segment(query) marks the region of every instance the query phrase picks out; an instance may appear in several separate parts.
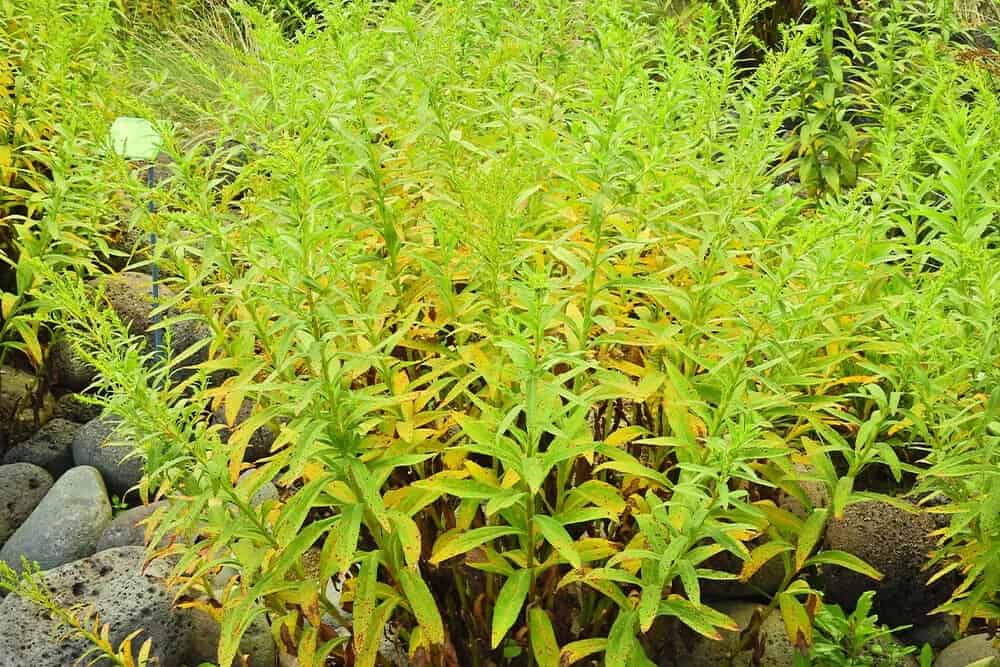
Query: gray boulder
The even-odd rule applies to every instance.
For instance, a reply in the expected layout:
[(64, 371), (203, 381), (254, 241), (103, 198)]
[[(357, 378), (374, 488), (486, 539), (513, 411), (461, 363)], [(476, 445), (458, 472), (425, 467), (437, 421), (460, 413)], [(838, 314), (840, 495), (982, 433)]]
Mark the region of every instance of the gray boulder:
[(86, 557), (94, 553), (99, 536), (113, 516), (104, 484), (97, 470), (91, 467), (75, 467), (59, 478), (37, 506), (0, 549), (0, 558), (14, 569), (20, 571), (22, 557), (38, 562), (41, 569), (46, 570)]
[[(749, 667), (753, 665), (761, 667), (794, 667), (795, 649), (788, 640), (780, 612), (776, 611), (768, 616), (761, 625), (758, 636), (764, 647), (760, 663), (754, 663), (752, 647), (738, 653), (739, 632), (723, 631), (721, 641), (709, 639), (685, 628), (679, 631), (679, 636), (669, 639), (666, 643), (667, 655), (661, 657), (659, 664), (674, 667), (716, 667), (720, 665), (731, 665), (735, 667)], [(719, 611), (728, 615), (743, 629), (749, 626), (755, 611), (762, 606), (747, 602), (726, 602), (712, 606)]]
[(882, 623), (893, 627), (903, 625), (920, 625), (928, 622), (927, 613), (947, 600), (956, 583), (953, 577), (944, 577), (928, 587), (927, 582), (933, 572), (922, 569), (935, 542), (929, 534), (937, 527), (929, 513), (911, 513), (882, 502), (866, 501), (846, 507), (842, 520), (831, 520), (827, 526), (826, 543), (828, 548), (845, 551), (860, 558), (881, 572), (884, 579), (877, 581), (837, 566), (823, 567), (824, 589), (827, 600), (846, 608), (853, 608), (861, 594), (868, 590), (876, 591), (873, 609)]
[[(100, 252), (101, 259), (114, 271), (118, 272), (126, 270), (130, 266), (148, 260), (150, 251), (149, 234), (136, 225), (133, 219), (137, 211), (133, 202), (122, 202), (117, 203), (117, 208), (113, 216), (109, 216), (109, 220), (116, 228), (116, 234), (109, 240), (107, 252)], [(148, 263), (143, 269), (148, 269)]]
[(953, 642), (958, 634), (958, 619), (954, 616), (943, 614), (936, 614), (927, 618), (926, 622), (916, 624), (912, 627), (899, 630), (893, 634), (901, 644), (919, 647), (926, 643), (936, 650), (941, 650)]
[(16, 445), (7, 452), (3, 459), (3, 463), (30, 463), (45, 469), (56, 479), (73, 466), (72, 442), (79, 425), (63, 419), (56, 418), (48, 422), (28, 440)]
[(969, 636), (952, 643), (940, 653), (934, 663), (934, 667), (969, 667), (974, 664), (978, 667), (1000, 667), (1000, 638), (992, 640), (988, 634), (983, 633)]
[(7, 465), (0, 465), (0, 546), (4, 545), (7, 540), (28, 517), (53, 485), (53, 477), (43, 469), (29, 463), (15, 463)]
[[(106, 275), (91, 281), (91, 284), (103, 290), (103, 297), (107, 305), (112, 308), (134, 336), (145, 336), (148, 348), (152, 349), (155, 336), (149, 329), (154, 323), (151, 314), (153, 307), (152, 291), (153, 283), (150, 275), (134, 271), (127, 271), (122, 273)], [(178, 355), (206, 335), (207, 331), (203, 324), (190, 320), (175, 323), (170, 329), (169, 334), (172, 354)], [(176, 294), (167, 286), (160, 283), (158, 291), (161, 304), (173, 298)], [(161, 316), (170, 317), (178, 315), (178, 310), (170, 308)], [(167, 334), (165, 330), (162, 337), (167, 340)]]
[(49, 392), (39, 394), (36, 390), (37, 384), (36, 378), (31, 374), (3, 365), (0, 369), (0, 450), (8, 445), (20, 442), (29, 438), (51, 417), (55, 401)]
[(103, 531), (97, 543), (96, 549), (98, 552), (113, 548), (127, 546), (144, 546), (146, 527), (141, 522), (148, 518), (157, 510), (167, 505), (166, 500), (126, 510), (114, 518)]
[(77, 392), (83, 391), (96, 379), (97, 371), (76, 354), (67, 340), (63, 338), (58, 338), (49, 347), (49, 378), (53, 386), (64, 388)]
[[(191, 623), (190, 616), (172, 605), (172, 596), (163, 586), (163, 569), (154, 563), (143, 573), (144, 550), (140, 547), (123, 547), (105, 551), (43, 573), (42, 577), (55, 602), (64, 608), (76, 605), (92, 610), (103, 624), (109, 624), (111, 643), (117, 646), (133, 631), (142, 630), (132, 641), (133, 653), (149, 638), (152, 645), (151, 656), (160, 667), (181, 667), (190, 649)], [(0, 667), (67, 667), (74, 664), (89, 647), (83, 640), (63, 639), (65, 631), (43, 608), (11, 594), (0, 605), (0, 637), (5, 639), (0, 656)]]
[(127, 491), (139, 483), (143, 474), (143, 460), (140, 455), (129, 456), (135, 451), (134, 443), (115, 441), (115, 430), (120, 423), (119, 419), (111, 415), (103, 415), (79, 428), (74, 438), (72, 446), (73, 458), (77, 465), (92, 466), (100, 471), (110, 491), (122, 497)]
[[(802, 479), (817, 475), (815, 471), (811, 466), (800, 464), (794, 464), (795, 478), (806, 499), (813, 508), (823, 508), (828, 506), (830, 501), (828, 489), (824, 483), (808, 479)], [(807, 517), (810, 511), (799, 499), (788, 493), (782, 492), (779, 496), (777, 505), (802, 519)]]
[[(113, 310), (127, 327), (132, 335), (144, 336), (152, 323), (151, 312), (153, 307), (152, 292), (152, 277), (146, 274), (132, 271), (120, 272), (122, 273), (104, 275), (89, 281), (90, 285), (102, 290), (104, 303)], [(162, 298), (169, 298), (174, 294), (162, 284), (159, 291)]]
[(101, 405), (96, 405), (85, 401), (81, 394), (75, 393), (61, 395), (56, 403), (53, 415), (54, 418), (60, 418), (80, 424), (84, 424), (100, 416), (103, 409)]
[[(199, 664), (204, 662), (215, 664), (218, 658), (217, 652), (221, 634), (220, 624), (207, 613), (197, 608), (188, 610), (193, 625), (191, 648), (188, 658), (189, 664)], [(275, 667), (278, 659), (276, 646), (272, 638), (270, 628), (264, 617), (260, 616), (256, 618), (242, 638), (239, 645), (239, 654), (250, 656), (248, 663), (250, 667)]]

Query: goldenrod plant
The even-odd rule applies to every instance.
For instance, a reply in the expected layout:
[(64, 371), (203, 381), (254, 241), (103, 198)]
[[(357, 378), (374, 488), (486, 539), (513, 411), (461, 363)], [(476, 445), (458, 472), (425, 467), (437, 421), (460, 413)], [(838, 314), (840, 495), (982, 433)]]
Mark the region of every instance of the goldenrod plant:
[[(664, 8), (639, 0), (422, 0), (322, 2), (291, 33), (265, 6), (237, 1), (193, 12), (157, 34), (118, 25), (91, 58), (121, 83), (105, 97), (113, 116), (155, 118), (166, 157), (154, 213), (134, 220), (160, 239), (154, 258), (172, 295), (161, 306), (163, 331), (193, 319), (207, 332), (197, 348), (159, 360), (83, 287), (91, 267), (37, 255), (32, 308), (67, 335), (79, 356), (100, 372), (95, 386), (147, 462), (141, 494), (171, 501), (155, 515), (151, 543), (178, 557), (172, 579), (181, 603), (204, 608), (222, 623), (219, 665), (234, 664), (241, 634), (264, 614), (280, 647), (303, 665), (377, 665), (389, 630), (417, 665), (653, 665), (680, 631), (717, 639), (739, 628), (704, 592), (709, 582), (751, 580), (764, 566), (780, 565), (781, 580), (756, 619), (779, 613), (792, 644), (805, 655), (825, 620), (817, 571), (843, 567), (877, 580), (884, 573), (850, 553), (825, 548), (824, 529), (854, 503), (876, 499), (913, 509), (907, 493), (949, 516), (929, 566), (962, 579), (944, 610), (969, 623), (998, 622), (999, 535), (997, 202), (997, 75), (955, 42), (949, 3), (885, 0), (855, 7), (817, 0), (771, 44), (759, 40), (756, 22), (771, 5), (758, 0)], [(107, 121), (81, 125), (71, 164), (91, 164), (87, 179), (59, 179), (67, 203), (142, 191), (126, 164), (98, 149)], [(35, 25), (56, 6), (78, 30), (91, 14), (56, 0), (12, 0), (24, 25)], [(42, 230), (61, 222), (101, 233), (83, 207), (57, 208), (53, 199), (30, 220)], [(252, 437), (263, 427), (276, 436), (265, 456), (248, 456)], [(830, 502), (814, 508), (804, 486), (822, 486)], [(258, 505), (250, 499), (272, 480), (280, 493)], [(801, 501), (800, 516), (784, 508), (785, 495)], [(198, 362), (180, 382), (170, 368)], [(754, 626), (735, 648), (754, 649)], [(716, 566), (727, 554), (742, 566)]]

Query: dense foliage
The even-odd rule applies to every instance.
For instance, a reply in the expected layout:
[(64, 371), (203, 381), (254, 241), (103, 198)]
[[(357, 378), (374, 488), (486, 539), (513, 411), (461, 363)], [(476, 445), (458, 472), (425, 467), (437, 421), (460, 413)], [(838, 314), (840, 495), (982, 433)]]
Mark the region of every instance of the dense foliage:
[[(183, 602), (204, 607), (223, 622), (220, 665), (233, 663), (241, 633), (266, 610), (277, 637), (304, 667), (335, 659), (373, 666), (386, 627), (401, 637), (415, 665), (651, 665), (680, 626), (712, 638), (736, 624), (701, 598), (706, 581), (750, 578), (772, 559), (785, 573), (767, 611), (781, 614), (792, 642), (809, 646), (822, 604), (815, 574), (833, 566), (880, 575), (850, 553), (821, 549), (823, 527), (861, 499), (928, 503), (949, 517), (930, 567), (958, 578), (946, 610), (967, 622), (1000, 620), (1000, 403), (997, 211), (1000, 204), (998, 60), (957, 32), (949, 1), (887, 0), (851, 6), (831, 0), (807, 2), (808, 21), (783, 25), (771, 45), (759, 41), (756, 20), (769, 7), (755, 0), (672, 9), (639, 0), (460, 0), (328, 3), (290, 29), (250, 4), (206, 8), (158, 33), (114, 4), (16, 0), (6, 2), (2, 183), (0, 251), (14, 269), (3, 283), (3, 343), (44, 368), (47, 323), (70, 335), (77, 352), (100, 371), (99, 392), (138, 442), (147, 467), (142, 493), (172, 498), (150, 542), (169, 535)], [(149, 251), (113, 243), (134, 227), (159, 236), (153, 255), (173, 292), (164, 329), (193, 318), (209, 332), (199, 345), (162, 363), (88, 294), (82, 280), (123, 254), (141, 265)], [(171, 161), (154, 191), (106, 147), (107, 126), (119, 114), (155, 118)], [(245, 461), (250, 438), (262, 427), (277, 435), (266, 458)], [(811, 507), (803, 483), (826, 486), (830, 507)], [(778, 506), (779, 493), (795, 497), (807, 508), (803, 519)], [(251, 497), (274, 478), (281, 496), (254, 506)], [(218, 592), (211, 579), (224, 565), (237, 574)], [(716, 565), (725, 551), (744, 564), (730, 573)]]

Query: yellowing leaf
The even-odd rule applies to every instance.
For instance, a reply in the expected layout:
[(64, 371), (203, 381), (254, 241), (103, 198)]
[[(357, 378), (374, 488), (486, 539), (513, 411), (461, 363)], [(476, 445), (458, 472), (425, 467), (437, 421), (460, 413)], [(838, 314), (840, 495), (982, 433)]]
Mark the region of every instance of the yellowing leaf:
[(0, 292), (0, 318), (6, 320), (10, 319), (12, 313), (17, 302), (17, 298), (14, 294), (6, 292)]
[(847, 376), (833, 381), (826, 387), (828, 388), (839, 385), (854, 384), (863, 384), (876, 383), (881, 380), (881, 376), (871, 375), (857, 375), (853, 376)]
[(41, 346), (37, 336), (37, 324), (32, 325), (23, 320), (18, 320), (15, 327), (25, 346), (25, 350), (29, 357), (33, 365), (37, 368), (41, 368), (43, 364), (43, 354)]
[(818, 553), (807, 561), (807, 565), (815, 565), (817, 564), (838, 566), (864, 575), (877, 581), (883, 579), (883, 574), (875, 568), (853, 554), (837, 550), (828, 550)]
[(786, 591), (779, 595), (779, 605), (789, 641), (798, 648), (804, 648), (812, 645), (812, 621), (805, 608), (791, 593)]
[(468, 459), (463, 462), (471, 477), (479, 482), (496, 487), (500, 486), (493, 470), (486, 468), (471, 460)]
[(625, 444), (645, 434), (646, 430), (642, 427), (633, 425), (620, 428), (606, 437), (605, 441), (607, 445), (616, 446)]
[(562, 647), (560, 654), (560, 667), (566, 667), (597, 653), (604, 652), (608, 645), (608, 640), (604, 638), (590, 638), (572, 642)]
[(780, 554), (793, 550), (794, 547), (789, 543), (779, 540), (772, 540), (761, 545), (755, 548), (750, 552), (750, 557), (744, 563), (739, 576), (741, 581), (746, 582), (769, 561)]
[(532, 652), (539, 667), (559, 667), (560, 652), (550, 617), (544, 609), (537, 607), (532, 607), (529, 612), (529, 633)]
[(677, 595), (670, 595), (668, 599), (661, 601), (658, 614), (675, 616), (691, 629), (706, 637), (717, 640), (722, 639), (718, 629), (736, 631), (739, 627), (732, 618), (704, 604), (696, 604), (691, 601)]
[(399, 542), (408, 566), (416, 569), (420, 558), (422, 547), (422, 541), (420, 532), (416, 524), (409, 516), (397, 511), (390, 511), (389, 516), (396, 530), (395, 535)]
[(410, 607), (420, 626), (426, 639), (434, 645), (444, 644), (444, 634), (443, 623), (437, 605), (431, 592), (418, 570), (403, 569), (398, 572), (398, 577)]
[(519, 529), (503, 526), (488, 526), (453, 534), (444, 533), (438, 540), (430, 559), (431, 563), (436, 564), (453, 557), (467, 552), (481, 545), (504, 536), (522, 533)]
[(401, 370), (394, 374), (392, 384), (392, 390), (395, 395), (399, 395), (404, 393), (409, 383), (409, 378), (406, 373), (407, 372)]
[(372, 654), (371, 660), (364, 660), (368, 664), (374, 664), (374, 650), (371, 645), (378, 645), (384, 625), (378, 623), (375, 615), (378, 562), (378, 555), (374, 552), (368, 552), (361, 559), (361, 566), (357, 577), (353, 607), (354, 616), (359, 622), (355, 624), (354, 643), (355, 652), (358, 656)]
[[(328, 483), (324, 488), (325, 493), (331, 496), (337, 500), (345, 504), (354, 504), (358, 502), (357, 497), (348, 485), (342, 481), (337, 480)], [(307, 479), (313, 479), (308, 476)]]

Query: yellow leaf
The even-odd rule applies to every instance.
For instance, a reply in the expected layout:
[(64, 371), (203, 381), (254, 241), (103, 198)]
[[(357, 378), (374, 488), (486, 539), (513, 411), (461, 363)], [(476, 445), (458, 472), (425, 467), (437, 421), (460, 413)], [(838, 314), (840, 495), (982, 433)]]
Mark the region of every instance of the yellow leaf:
[(409, 378), (405, 372), (401, 370), (394, 375), (392, 384), (393, 392), (396, 395), (404, 393), (409, 383)]
[(476, 480), (497, 487), (498, 483), (495, 473), (491, 470), (484, 467), (470, 460), (465, 460), (464, 464), (471, 477)]
[(224, 412), (224, 416), (226, 424), (231, 427), (235, 424), (239, 411), (243, 404), (245, 396), (245, 389), (233, 389), (225, 398)]
[(354, 504), (358, 502), (357, 497), (348, 485), (342, 481), (332, 481), (324, 489), (326, 493), (338, 500), (346, 504)]
[(412, 444), (414, 435), (414, 423), (410, 421), (405, 421), (396, 423), (396, 431), (400, 439), (405, 443)]
[(617, 446), (625, 444), (644, 434), (645, 430), (643, 427), (635, 425), (620, 428), (611, 434), (604, 440), (608, 445)]
[(501, 479), (500, 484), (502, 488), (507, 489), (511, 488), (517, 484), (521, 479), (519, 475), (514, 470), (507, 470)]
[(812, 645), (812, 620), (805, 608), (790, 592), (786, 591), (779, 596), (779, 605), (789, 641), (797, 648), (804, 648)]
[(302, 469), (301, 475), (307, 482), (318, 478), (326, 474), (326, 470), (325, 466), (315, 461), (312, 461), (305, 464)]
[(603, 365), (609, 368), (620, 371), (625, 374), (637, 377), (643, 377), (648, 371), (646, 368), (631, 362), (623, 360), (609, 359), (602, 359)]
[(888, 429), (887, 434), (889, 437), (893, 436), (897, 433), (913, 425), (912, 421), (908, 418), (904, 418), (902, 421), (895, 424)]
[(0, 318), (5, 320), (9, 319), (13, 311), (17, 301), (17, 297), (11, 293), (4, 292), (0, 294)]
[(37, 368), (41, 367), (43, 362), (43, 354), (41, 346), (37, 337), (37, 323), (33, 326), (24, 321), (19, 321), (16, 326), (17, 331), (25, 345), (25, 350), (34, 366)]
[(445, 468), (453, 470), (462, 468), (467, 456), (467, 452), (456, 449), (448, 449), (442, 456), (442, 462)]

